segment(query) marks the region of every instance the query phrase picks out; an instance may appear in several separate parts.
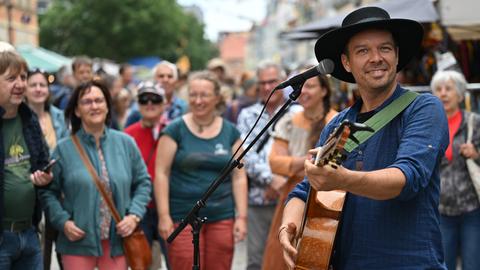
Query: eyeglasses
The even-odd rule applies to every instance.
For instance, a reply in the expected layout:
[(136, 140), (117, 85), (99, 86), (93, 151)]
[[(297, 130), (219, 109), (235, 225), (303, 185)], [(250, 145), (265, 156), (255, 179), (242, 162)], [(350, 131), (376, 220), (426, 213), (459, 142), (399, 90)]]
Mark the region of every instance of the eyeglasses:
[(163, 102), (163, 98), (161, 96), (155, 95), (142, 95), (138, 97), (138, 103), (141, 105), (146, 105), (150, 102), (155, 105), (160, 104)]
[(272, 80), (262, 81), (258, 81), (258, 84), (261, 85), (267, 85), (276, 84), (278, 81), (278, 79), (270, 79)]
[(79, 104), (82, 106), (89, 107), (93, 105), (94, 102), (97, 105), (101, 105), (105, 103), (105, 98), (103, 97), (97, 97), (99, 98), (91, 99), (83, 99), (79, 101)]
[(166, 78), (171, 79), (174, 77), (172, 74), (157, 74), (156, 77), (160, 79)]
[(203, 93), (199, 94), (193, 93), (191, 93), (188, 95), (189, 99), (193, 100), (197, 100), (195, 99), (200, 98), (202, 100), (208, 99), (214, 96), (212, 95), (214, 94), (207, 94)]

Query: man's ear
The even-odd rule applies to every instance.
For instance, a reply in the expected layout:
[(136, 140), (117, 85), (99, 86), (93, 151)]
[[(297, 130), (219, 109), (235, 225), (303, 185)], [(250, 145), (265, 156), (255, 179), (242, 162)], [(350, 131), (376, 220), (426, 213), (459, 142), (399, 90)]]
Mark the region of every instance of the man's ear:
[(347, 72), (351, 72), (348, 56), (346, 54), (342, 54), (341, 57), (341, 61), (343, 65), (343, 66)]

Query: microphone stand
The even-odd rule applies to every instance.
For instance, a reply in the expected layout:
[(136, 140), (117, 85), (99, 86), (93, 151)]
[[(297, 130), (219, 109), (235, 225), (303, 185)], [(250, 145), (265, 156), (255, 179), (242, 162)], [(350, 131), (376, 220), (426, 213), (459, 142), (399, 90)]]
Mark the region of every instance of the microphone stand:
[(222, 174), (217, 177), (202, 196), (200, 200), (198, 200), (186, 216), (182, 220), (180, 224), (167, 239), (167, 243), (171, 243), (185, 227), (189, 224), (191, 225), (192, 229), (194, 253), (194, 259), (192, 269), (195, 270), (200, 270), (200, 254), (199, 239), (201, 227), (205, 223), (207, 219), (206, 217), (200, 218), (198, 215), (200, 209), (206, 206), (206, 202), (209, 197), (230, 174), (236, 167), (240, 169), (244, 166), (240, 161), (248, 152), (275, 121), (282, 116), (284, 111), (286, 111), (290, 104), (298, 98), (301, 93), (303, 82), (291, 86), (294, 90), (290, 93), (289, 98), (282, 106), (273, 117), (239, 156), (237, 159), (233, 160), (227, 168), (223, 170)]

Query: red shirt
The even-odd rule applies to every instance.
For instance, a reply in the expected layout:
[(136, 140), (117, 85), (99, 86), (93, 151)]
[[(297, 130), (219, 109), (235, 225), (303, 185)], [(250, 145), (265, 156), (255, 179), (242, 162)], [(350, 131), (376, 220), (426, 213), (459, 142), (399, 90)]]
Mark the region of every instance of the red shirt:
[(453, 140), (454, 136), (459, 129), (462, 121), (462, 114), (460, 110), (458, 110), (455, 114), (450, 117), (448, 117), (449, 137), (449, 144), (445, 152), (445, 157), (451, 162), (453, 158), (453, 152), (452, 148)]
[[(156, 149), (158, 141), (159, 140), (155, 140), (153, 136), (152, 127), (143, 127), (140, 121), (127, 127), (124, 131), (128, 134), (134, 138), (144, 160), (147, 166), (148, 173), (151, 177), (152, 185), (155, 178), (155, 171)], [(147, 207), (153, 208), (155, 207), (152, 199)]]

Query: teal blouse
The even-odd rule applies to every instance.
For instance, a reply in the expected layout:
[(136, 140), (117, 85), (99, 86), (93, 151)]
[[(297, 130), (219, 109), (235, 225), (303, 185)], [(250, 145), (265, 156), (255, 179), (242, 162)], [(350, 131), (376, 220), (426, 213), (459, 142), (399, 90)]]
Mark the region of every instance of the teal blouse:
[[(210, 185), (218, 176), (231, 157), (231, 151), (233, 144), (239, 139), (240, 133), (230, 122), (223, 120), (221, 131), (217, 136), (209, 139), (200, 138), (193, 134), (187, 127), (182, 117), (176, 119), (172, 122), (163, 130), (162, 134), (171, 137), (177, 144), (177, 149), (172, 166), (169, 181), (169, 193), (170, 213), (174, 222), (180, 222), (194, 205), (206, 191)], [(232, 180), (230, 176), (215, 190), (206, 202), (206, 207), (201, 209), (199, 213), (199, 217), (207, 217), (207, 222), (223, 220), (233, 218), (235, 209), (232, 188)]]

